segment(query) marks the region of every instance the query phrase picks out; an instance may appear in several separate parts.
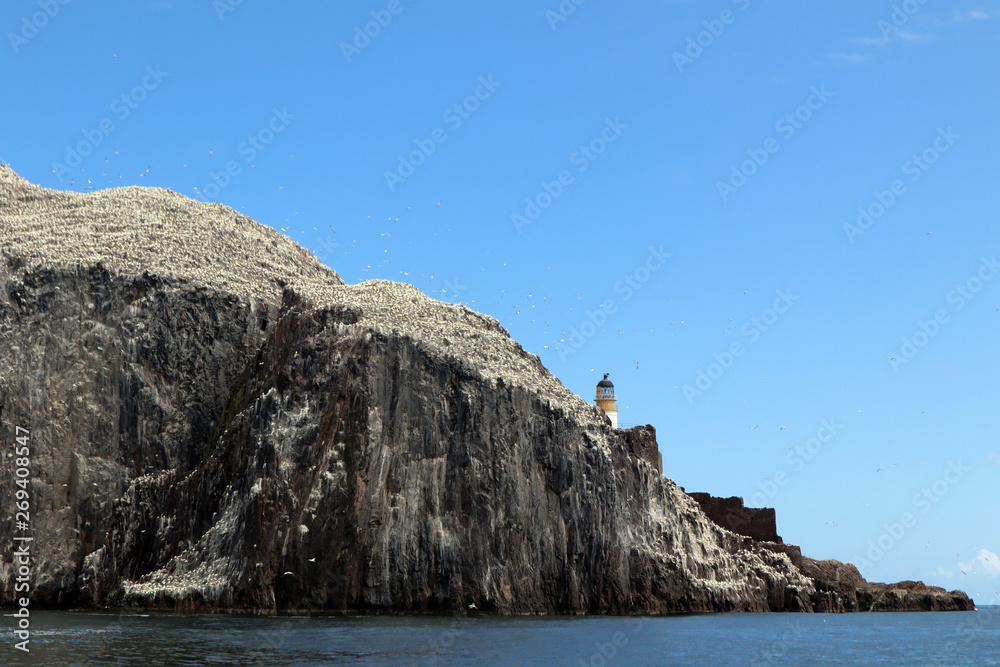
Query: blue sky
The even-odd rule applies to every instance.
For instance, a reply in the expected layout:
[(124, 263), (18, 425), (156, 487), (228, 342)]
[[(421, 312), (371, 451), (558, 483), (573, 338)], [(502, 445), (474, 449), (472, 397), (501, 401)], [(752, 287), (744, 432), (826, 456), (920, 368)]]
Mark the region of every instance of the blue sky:
[(621, 421), (656, 425), (666, 474), (686, 488), (777, 507), (779, 533), (813, 557), (860, 561), (871, 580), (921, 579), (970, 592), (980, 603), (999, 602), (1000, 445), (994, 420), (1000, 364), (995, 345), (1000, 319), (1000, 279), (994, 280), (998, 205), (1000, 2), (747, 1), (606, 3), (539, 2), (469, 3), (374, 2), (273, 4), (217, 0), (101, 3), (15, 0), (3, 8), (4, 129), (0, 157), (33, 183), (79, 191), (138, 184), (225, 203), (313, 249), (349, 283), (380, 277), (412, 283), (430, 295), (493, 315), (571, 389), (589, 400), (603, 372), (610, 372), (620, 397)]

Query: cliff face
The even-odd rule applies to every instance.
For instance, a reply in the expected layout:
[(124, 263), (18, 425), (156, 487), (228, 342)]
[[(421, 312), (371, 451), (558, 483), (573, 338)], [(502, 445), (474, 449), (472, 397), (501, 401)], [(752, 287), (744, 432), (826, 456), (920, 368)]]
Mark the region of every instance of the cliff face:
[(34, 600), (55, 604), (117, 604), (131, 601), (156, 606), (403, 611), (477, 608), (507, 612), (604, 611), (782, 608), (788, 586), (812, 587), (783, 557), (755, 549), (711, 523), (686, 496), (642, 459), (630, 457), (621, 436), (594, 419), (584, 424), (535, 393), (499, 381), (489, 382), (431, 354), (408, 338), (359, 326), (357, 308), (314, 308), (289, 290), (273, 319), (226, 294), (147, 277), (122, 279), (99, 269), (28, 273), (6, 283), (2, 314), (4, 345), (0, 420), (32, 430), (37, 577)]
[[(229, 212), (162, 191), (122, 190), (82, 196), (37, 189), (0, 166), (0, 442), (12, 443), (17, 426), (31, 430), (33, 604), (60, 606), (141, 604), (152, 608), (363, 611), (457, 611), (642, 613), (693, 610), (810, 610), (833, 595), (794, 564), (789, 554), (722, 529), (650, 462), (656, 450), (653, 429), (613, 430), (602, 413), (569, 392), (491, 318), (430, 299), (410, 287), (378, 281), (350, 287), (299, 247)], [(9, 552), (0, 567), (0, 602), (13, 598), (13, 572)], [(12, 508), (15, 486), (8, 475), (0, 484), (0, 503)], [(10, 543), (13, 522), (0, 523), (0, 540)]]

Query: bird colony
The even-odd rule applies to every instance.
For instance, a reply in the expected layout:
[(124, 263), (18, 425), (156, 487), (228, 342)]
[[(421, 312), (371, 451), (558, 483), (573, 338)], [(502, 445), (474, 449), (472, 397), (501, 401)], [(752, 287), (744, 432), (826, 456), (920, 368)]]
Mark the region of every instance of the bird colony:
[(29, 183), (5, 165), (0, 165), (0, 253), (21, 258), (28, 269), (100, 264), (112, 272), (127, 275), (148, 274), (184, 280), (238, 296), (251, 303), (280, 304), (283, 288), (290, 287), (317, 307), (340, 305), (361, 310), (360, 326), (407, 335), (432, 353), (460, 360), (468, 370), (489, 382), (501, 381), (539, 393), (556, 405), (588, 421), (596, 419), (593, 407), (564, 387), (542, 364), (538, 357), (525, 351), (495, 319), (462, 306), (433, 300), (411, 285), (376, 279), (349, 286), (319, 259), (286, 236), (221, 204), (199, 202), (169, 190), (157, 188), (127, 187), (84, 193), (53, 191)]

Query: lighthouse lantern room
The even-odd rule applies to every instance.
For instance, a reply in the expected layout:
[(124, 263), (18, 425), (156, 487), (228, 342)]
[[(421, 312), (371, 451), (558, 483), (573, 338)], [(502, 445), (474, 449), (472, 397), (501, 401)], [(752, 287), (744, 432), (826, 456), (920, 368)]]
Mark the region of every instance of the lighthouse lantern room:
[(602, 409), (611, 421), (613, 429), (618, 427), (618, 421), (617, 417), (618, 413), (616, 403), (613, 383), (608, 380), (609, 373), (605, 373), (603, 379), (597, 384), (596, 391), (596, 403), (598, 407)]

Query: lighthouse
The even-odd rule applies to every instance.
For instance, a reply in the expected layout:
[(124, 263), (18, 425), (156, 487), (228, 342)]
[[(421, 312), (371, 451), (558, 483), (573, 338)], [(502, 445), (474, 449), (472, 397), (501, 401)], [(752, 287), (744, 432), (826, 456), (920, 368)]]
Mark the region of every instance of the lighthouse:
[(613, 383), (608, 380), (609, 373), (605, 373), (603, 379), (597, 384), (596, 391), (596, 405), (604, 411), (611, 421), (613, 428), (618, 428), (618, 421), (617, 417), (618, 413), (616, 403)]

